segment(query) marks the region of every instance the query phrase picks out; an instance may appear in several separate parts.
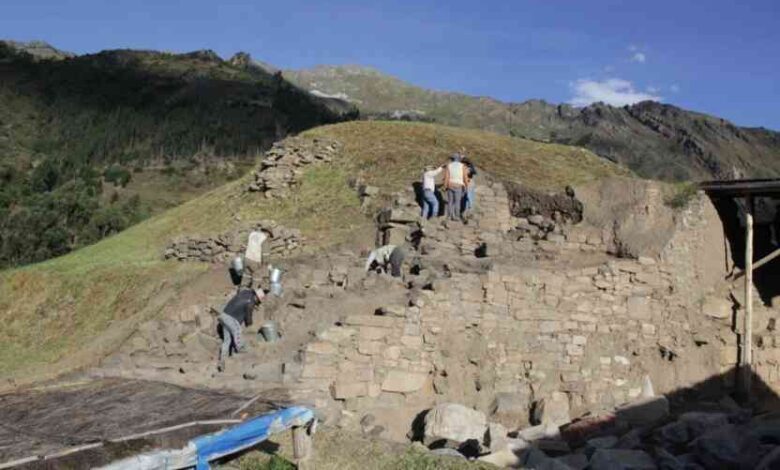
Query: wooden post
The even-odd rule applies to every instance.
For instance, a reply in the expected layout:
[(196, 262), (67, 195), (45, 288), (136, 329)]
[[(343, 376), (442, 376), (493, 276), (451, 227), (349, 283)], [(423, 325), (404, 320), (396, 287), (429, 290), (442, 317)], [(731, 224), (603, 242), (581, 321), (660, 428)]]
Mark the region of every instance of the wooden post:
[(750, 399), (752, 384), (752, 310), (753, 284), (753, 217), (754, 203), (752, 195), (747, 197), (746, 224), (745, 259), (745, 282), (744, 286), (745, 292), (745, 309), (743, 317), (742, 347), (741, 356), (742, 392), (743, 396), (746, 401)]
[(312, 446), (312, 440), (307, 428), (309, 426), (297, 426), (292, 428), (293, 446), (293, 454), (297, 468), (301, 470), (304, 470), (313, 468), (310, 461)]

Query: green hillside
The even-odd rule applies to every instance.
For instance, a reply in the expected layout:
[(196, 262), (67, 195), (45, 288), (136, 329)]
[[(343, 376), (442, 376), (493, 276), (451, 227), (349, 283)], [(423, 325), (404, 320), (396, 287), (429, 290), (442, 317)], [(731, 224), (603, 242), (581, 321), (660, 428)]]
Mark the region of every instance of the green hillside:
[(301, 134), (305, 139), (322, 136), (339, 140), (345, 145), (332, 164), (310, 167), (303, 176), (302, 186), (288, 199), (270, 200), (244, 190), (251, 175), (246, 176), (149, 219), (118, 234), (67, 255), (38, 264), (0, 272), (0, 344), (0, 379), (22, 379), (60, 373), (95, 361), (117, 346), (142, 320), (156, 316), (166, 306), (175, 306), (180, 287), (205, 272), (206, 264), (163, 261), (161, 255), (168, 242), (178, 235), (217, 234), (260, 218), (272, 218), (285, 225), (301, 229), (312, 250), (321, 250), (353, 239), (355, 233), (372, 225), (372, 217), (361, 213), (358, 197), (348, 181), (360, 176), (388, 193), (417, 181), (423, 164), (443, 161), (453, 150), (464, 146), (480, 167), (494, 175), (541, 189), (560, 188), (566, 184), (588, 182), (627, 171), (578, 148), (545, 144), (482, 132), (420, 123), (378, 122), (350, 122), (315, 128)]
[(355, 116), (284, 81), (282, 77), (228, 62), (208, 51), (183, 54), (121, 50), (81, 56), (46, 59), (0, 41), (0, 267), (24, 264), (63, 254), (117, 232), (154, 213), (239, 176), (275, 140), (311, 127)]

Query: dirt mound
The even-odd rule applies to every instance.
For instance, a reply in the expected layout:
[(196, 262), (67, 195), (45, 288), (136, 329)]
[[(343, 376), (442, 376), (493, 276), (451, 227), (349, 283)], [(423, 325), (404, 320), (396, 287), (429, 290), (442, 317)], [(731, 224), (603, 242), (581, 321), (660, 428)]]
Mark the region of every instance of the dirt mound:
[(662, 183), (646, 180), (639, 180), (628, 178), (608, 178), (596, 184), (581, 185), (575, 188), (577, 198), (583, 205), (583, 221), (589, 225), (605, 229), (608, 238), (607, 242), (611, 252), (619, 256), (636, 258), (640, 256), (657, 257), (671, 239), (675, 225), (675, 212), (665, 204), (665, 193), (669, 188)]

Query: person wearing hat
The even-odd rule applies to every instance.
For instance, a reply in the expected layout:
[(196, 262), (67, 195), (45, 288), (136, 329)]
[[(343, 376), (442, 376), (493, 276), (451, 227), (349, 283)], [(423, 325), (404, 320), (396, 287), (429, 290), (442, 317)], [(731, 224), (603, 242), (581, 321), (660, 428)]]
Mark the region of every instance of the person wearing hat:
[(439, 215), (439, 204), (435, 184), (435, 177), (443, 171), (444, 166), (437, 167), (430, 165), (425, 167), (422, 180), (423, 195), (422, 196), (422, 208), (421, 217), (424, 219), (428, 219)]
[(450, 162), (444, 167), (444, 186), (447, 192), (447, 215), (450, 220), (462, 220), (462, 202), (464, 191), (468, 184), (468, 176), (467, 167), (461, 162), (462, 158), (461, 154), (455, 153), (450, 158)]
[(242, 325), (251, 326), (253, 321), (253, 311), (256, 305), (260, 303), (265, 296), (264, 292), (259, 286), (255, 289), (249, 288), (240, 289), (222, 309), (218, 317), (218, 333), (222, 338), (222, 342), (219, 354), (218, 365), (218, 371), (222, 372), (225, 367), (225, 359), (232, 351), (239, 352), (243, 351), (244, 347), (241, 338), (241, 333)]

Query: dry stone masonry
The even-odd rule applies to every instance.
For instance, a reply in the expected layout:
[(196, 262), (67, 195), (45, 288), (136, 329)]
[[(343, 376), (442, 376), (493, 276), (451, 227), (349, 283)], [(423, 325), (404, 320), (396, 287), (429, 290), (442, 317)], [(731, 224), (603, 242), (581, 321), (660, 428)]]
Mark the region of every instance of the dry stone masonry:
[[(582, 222), (550, 211), (515, 217), (510, 195), (502, 184), (487, 178), (477, 186), (477, 207), (464, 223), (421, 219), (411, 190), (380, 198), (376, 190), (359, 185), (366, 209), (388, 201), (377, 217), (377, 244), (412, 245), (401, 280), (362, 271), (362, 259), (353, 252), (334, 258), (324, 267), (314, 258), (289, 265), (285, 296), (257, 316), (279, 320), (286, 336), (221, 383), (246, 390), (284, 386), (294, 400), (314, 405), (326, 422), (381, 437), (402, 440), (412, 436), (442, 453), (482, 456), (495, 464), (545, 468), (745, 468), (741, 450), (723, 449), (727, 442), (737, 442), (751, 455), (750, 468), (764, 464), (771, 456), (764, 437), (746, 437), (751, 413), (723, 399), (714, 405), (716, 414), (675, 414), (669, 407), (678, 391), (710, 381), (719, 391), (733, 386), (738, 353), (735, 315), (739, 315), (739, 299), (723, 287), (725, 248), (718, 212), (703, 194), (699, 194), (683, 209), (670, 216), (655, 182), (609, 181), (582, 192)], [(198, 334), (188, 334), (175, 322), (146, 324), (123, 349), (124, 357), (140, 368), (159, 362), (161, 366), (144, 378), (158, 377), (160, 370), (203, 383), (197, 371), (213, 374), (214, 322), (212, 313), (194, 308), (181, 323), (194, 324)], [(280, 198), (297, 185), (302, 166), (332, 159), (340, 144), (330, 141), (289, 139), (271, 150), (249, 189)], [(292, 255), (303, 242), (298, 232), (266, 221), (244, 231), (211, 238), (176, 240), (166, 252), (166, 258), (224, 261), (243, 250), (249, 230), (265, 230), (272, 255)], [(773, 310), (756, 309), (756, 371), (765, 382), (780, 389), (780, 341), (776, 339)], [(177, 371), (174, 365), (179, 358), (189, 365)]]
[(164, 253), (164, 259), (174, 259), (180, 261), (195, 261), (215, 263), (224, 263), (236, 256), (245, 252), (249, 233), (256, 231), (261, 231), (267, 234), (268, 238), (263, 245), (263, 252), (275, 257), (287, 257), (297, 252), (304, 244), (304, 238), (298, 229), (288, 228), (278, 224), (272, 220), (262, 220), (254, 225), (243, 229), (226, 233), (211, 237), (198, 237), (194, 236), (182, 237), (175, 240), (167, 247)]
[(267, 198), (283, 198), (287, 196), (290, 189), (295, 188), (299, 183), (305, 167), (314, 164), (325, 162), (330, 162), (339, 151), (342, 145), (338, 141), (318, 138), (310, 139), (296, 137), (275, 143), (271, 149), (266, 152), (258, 170), (254, 174), (254, 179), (247, 188), (249, 192), (262, 192)]

